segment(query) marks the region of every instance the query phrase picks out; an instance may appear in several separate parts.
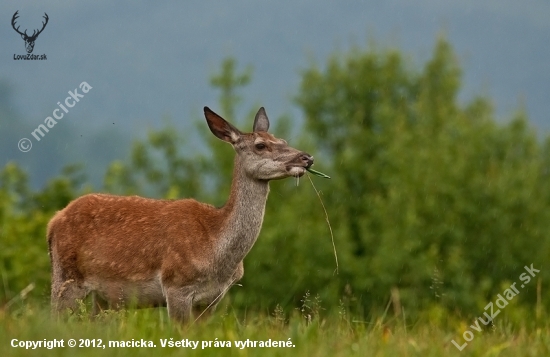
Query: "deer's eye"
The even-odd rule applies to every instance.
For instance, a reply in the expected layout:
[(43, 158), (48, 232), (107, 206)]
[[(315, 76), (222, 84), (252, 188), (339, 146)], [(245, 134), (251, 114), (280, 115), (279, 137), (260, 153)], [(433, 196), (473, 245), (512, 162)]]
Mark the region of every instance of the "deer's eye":
[(266, 147), (267, 146), (263, 143), (259, 143), (255, 144), (256, 149), (259, 150), (264, 150)]

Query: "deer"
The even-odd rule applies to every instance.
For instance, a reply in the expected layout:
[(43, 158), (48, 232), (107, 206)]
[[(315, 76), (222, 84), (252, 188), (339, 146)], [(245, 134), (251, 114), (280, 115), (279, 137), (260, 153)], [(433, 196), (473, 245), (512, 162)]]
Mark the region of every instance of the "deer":
[(229, 197), (223, 206), (217, 207), (190, 198), (171, 200), (94, 193), (85, 195), (72, 201), (52, 217), (47, 228), (47, 238), (52, 269), (51, 298), (52, 312), (75, 311), (79, 299), (83, 300), (92, 293), (93, 313), (108, 307), (116, 309), (131, 302), (136, 308), (148, 307), (167, 307), (169, 317), (184, 324), (206, 312), (211, 313), (230, 287), (240, 280), (244, 273), (243, 260), (257, 240), (263, 222), (270, 181), (292, 177), (301, 177), (313, 163), (313, 157), (307, 153), (289, 146), (287, 142), (268, 133), (270, 123), (264, 108), (260, 108), (255, 116), (252, 133), (243, 133), (208, 107), (204, 107), (204, 114), (209, 128), (213, 135), (232, 146), (235, 152), (233, 174)]
[(12, 27), (17, 33), (21, 35), (22, 39), (25, 41), (25, 45), (27, 53), (32, 53), (34, 48), (35, 42), (38, 36), (45, 28), (49, 20), (47, 13), (45, 13), (43, 17), (46, 20), (42, 24), (42, 29), (38, 30), (33, 30), (33, 34), (31, 36), (27, 35), (27, 29), (23, 32), (19, 31), (20, 26), (16, 27), (16, 21), (19, 17), (18, 15), (18, 11), (16, 11), (13, 16), (11, 21)]

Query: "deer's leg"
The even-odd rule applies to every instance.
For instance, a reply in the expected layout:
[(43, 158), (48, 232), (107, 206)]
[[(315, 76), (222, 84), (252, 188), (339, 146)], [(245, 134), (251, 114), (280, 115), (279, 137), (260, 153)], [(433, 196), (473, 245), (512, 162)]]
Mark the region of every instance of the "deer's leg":
[(216, 310), (217, 306), (224, 296), (227, 290), (217, 290), (211, 294), (213, 295), (206, 298), (199, 303), (193, 304), (193, 318), (198, 321), (204, 321), (208, 319)]
[(105, 300), (99, 296), (99, 295), (96, 291), (92, 291), (92, 316), (96, 316), (100, 314), (102, 312), (109, 309), (109, 303)]
[(213, 296), (212, 299), (209, 299), (193, 306), (193, 318), (197, 321), (206, 321), (213, 313), (216, 309), (216, 307), (223, 296), (223, 293), (216, 301)]
[(84, 300), (87, 294), (87, 290), (84, 288), (82, 280), (79, 278), (80, 274), (69, 269), (65, 268), (61, 265), (56, 253), (55, 250), (51, 252), (52, 273), (51, 298), (51, 305), (52, 313), (57, 314), (66, 310), (69, 309), (73, 312), (76, 312), (78, 307), (77, 299), (81, 299)]
[(166, 298), (169, 317), (173, 319), (178, 321), (182, 323), (186, 323), (190, 322), (192, 315), (192, 306), (193, 294), (191, 289), (187, 288), (166, 288)]
[(200, 320), (204, 320), (210, 316), (215, 312), (217, 306), (227, 292), (235, 283), (241, 279), (244, 274), (244, 269), (243, 262), (241, 261), (232, 275), (229, 281), (219, 290), (215, 292), (208, 298), (200, 303), (193, 306), (193, 312), (194, 318)]
[(64, 281), (53, 281), (52, 283), (51, 298), (52, 312), (59, 313), (69, 309), (75, 313), (78, 309), (77, 299), (85, 300), (87, 292), (80, 282), (74, 279), (69, 279)]

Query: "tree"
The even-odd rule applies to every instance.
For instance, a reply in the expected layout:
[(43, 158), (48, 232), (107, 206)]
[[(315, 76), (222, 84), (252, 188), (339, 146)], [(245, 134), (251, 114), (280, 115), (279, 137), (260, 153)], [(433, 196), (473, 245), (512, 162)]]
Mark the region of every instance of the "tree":
[[(548, 243), (548, 231), (544, 224), (548, 203), (540, 194), (548, 185), (542, 176), (541, 155), (536, 136), (528, 127), (523, 113), (504, 126), (496, 124), (488, 99), (478, 98), (462, 106), (457, 98), (460, 87), (460, 71), (449, 44), (439, 39), (431, 58), (420, 73), (412, 72), (397, 51), (382, 53), (354, 50), (347, 56), (332, 56), (324, 71), (314, 66), (303, 72), (301, 91), (297, 99), (305, 114), (307, 130), (316, 141), (312, 144), (332, 160), (333, 183), (324, 203), (333, 210), (337, 240), (340, 244), (341, 266), (340, 293), (347, 283), (370, 304), (379, 305), (387, 301), (393, 286), (399, 288), (404, 303), (420, 310), (433, 302), (434, 271), (442, 282), (437, 301), (447, 308), (477, 312), (501, 290), (501, 283), (518, 278), (523, 266), (532, 263), (541, 267), (544, 258), (533, 241)], [(313, 238), (304, 240), (303, 250), (315, 244)], [(521, 298), (533, 300), (531, 290)]]

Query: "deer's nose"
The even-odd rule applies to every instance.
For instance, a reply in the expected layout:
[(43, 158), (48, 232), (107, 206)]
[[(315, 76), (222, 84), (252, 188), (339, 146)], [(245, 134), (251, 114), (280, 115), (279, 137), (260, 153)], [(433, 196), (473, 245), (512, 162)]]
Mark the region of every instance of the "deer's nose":
[(314, 160), (313, 156), (309, 155), (309, 154), (304, 152), (304, 153), (301, 154), (301, 160), (303, 161), (307, 168), (311, 167), (313, 164)]

